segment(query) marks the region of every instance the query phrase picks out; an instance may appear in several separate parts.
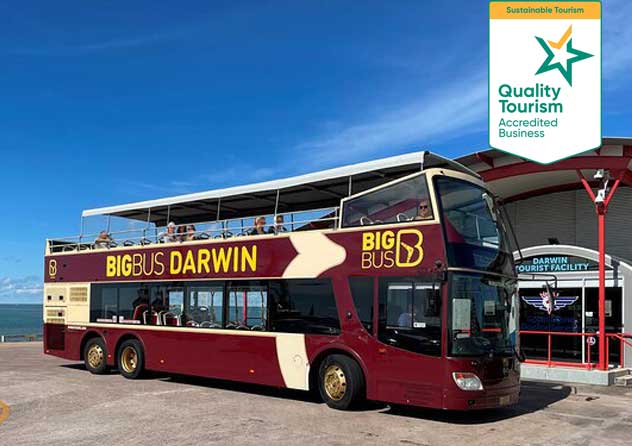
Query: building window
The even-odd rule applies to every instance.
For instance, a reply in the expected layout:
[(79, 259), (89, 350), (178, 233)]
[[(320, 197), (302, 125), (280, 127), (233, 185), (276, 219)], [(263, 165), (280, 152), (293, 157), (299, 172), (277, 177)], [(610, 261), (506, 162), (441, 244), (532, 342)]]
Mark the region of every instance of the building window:
[(374, 279), (371, 277), (350, 277), (349, 283), (352, 296), (356, 311), (361, 322), (364, 327), (370, 334), (372, 333), (373, 319), (373, 298), (374, 292), (373, 288), (374, 284)]
[(380, 341), (398, 348), (429, 355), (437, 356), (441, 355), (441, 299), (439, 289), (434, 283), (422, 282), (417, 279), (399, 278), (386, 278), (380, 280), (379, 289), (379, 324), (378, 328)]
[(280, 332), (330, 334), (338, 334), (340, 330), (340, 324), (332, 285), (329, 279), (295, 279), (297, 280), (270, 281), (270, 330)]

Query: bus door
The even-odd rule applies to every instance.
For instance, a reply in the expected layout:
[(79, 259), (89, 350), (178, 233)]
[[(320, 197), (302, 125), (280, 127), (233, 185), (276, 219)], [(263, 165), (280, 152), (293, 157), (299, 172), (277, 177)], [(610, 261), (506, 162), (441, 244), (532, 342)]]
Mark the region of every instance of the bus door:
[(441, 291), (440, 284), (418, 278), (389, 278), (380, 279), (378, 290), (379, 313), (378, 318), (378, 343), (376, 355), (376, 387), (379, 400), (427, 404), (441, 400), (441, 387), (443, 383), (443, 370), (441, 358)]

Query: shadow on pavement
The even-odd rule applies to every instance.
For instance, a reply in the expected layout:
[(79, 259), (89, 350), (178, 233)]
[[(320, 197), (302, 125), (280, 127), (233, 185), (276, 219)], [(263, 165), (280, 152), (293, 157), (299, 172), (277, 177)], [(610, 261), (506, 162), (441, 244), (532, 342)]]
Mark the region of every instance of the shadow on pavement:
[[(462, 412), (423, 408), (400, 405), (389, 405), (384, 403), (368, 401), (353, 410), (358, 411), (377, 411), (385, 415), (415, 418), (458, 424), (482, 424), (495, 422), (512, 418), (545, 409), (550, 405), (566, 398), (572, 393), (572, 387), (561, 384), (530, 381), (522, 382), (520, 400), (517, 405), (505, 408), (467, 411)], [(316, 393), (262, 385), (183, 375), (155, 373), (151, 372), (146, 374), (146, 379), (152, 379), (179, 384), (246, 393), (281, 399), (289, 399), (314, 404), (324, 404)], [(83, 363), (77, 364), (65, 364), (60, 366), (71, 369), (87, 371)], [(118, 373), (116, 368), (109, 373)]]
[(183, 375), (168, 374), (170, 375), (155, 375), (154, 377), (162, 381), (170, 382), (180, 384), (193, 385), (197, 386), (243, 393), (247, 393), (276, 398), (283, 399), (289, 399), (311, 403), (322, 404), (319, 398), (311, 392), (254, 384), (230, 381), (210, 378), (206, 378)]
[(572, 393), (572, 388), (563, 384), (536, 382), (522, 382), (520, 400), (517, 405), (504, 408), (467, 411), (463, 412), (428, 409), (406, 406), (393, 406), (381, 413), (389, 415), (402, 416), (458, 424), (486, 424), (516, 417), (541, 410), (556, 402), (566, 398)]

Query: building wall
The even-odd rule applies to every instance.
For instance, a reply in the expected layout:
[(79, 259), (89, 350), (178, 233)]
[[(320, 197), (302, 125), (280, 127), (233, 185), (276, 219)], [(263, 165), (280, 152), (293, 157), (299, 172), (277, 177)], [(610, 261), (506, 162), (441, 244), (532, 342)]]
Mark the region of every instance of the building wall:
[[(598, 250), (597, 218), (593, 205), (584, 190), (583, 190), (561, 192), (535, 197), (507, 204), (506, 209), (514, 227), (521, 248), (548, 244), (548, 238), (557, 238), (561, 244), (570, 244)], [(632, 218), (630, 218), (632, 207), (632, 189), (620, 186), (610, 204), (606, 218), (606, 248), (608, 254), (620, 257), (632, 263)]]

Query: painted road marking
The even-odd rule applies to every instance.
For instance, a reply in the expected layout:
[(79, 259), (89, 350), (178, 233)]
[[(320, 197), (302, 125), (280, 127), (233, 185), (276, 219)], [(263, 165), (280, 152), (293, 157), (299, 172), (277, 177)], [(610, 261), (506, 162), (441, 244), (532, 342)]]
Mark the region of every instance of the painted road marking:
[(9, 416), (10, 410), (9, 405), (0, 400), (0, 423), (4, 422)]

